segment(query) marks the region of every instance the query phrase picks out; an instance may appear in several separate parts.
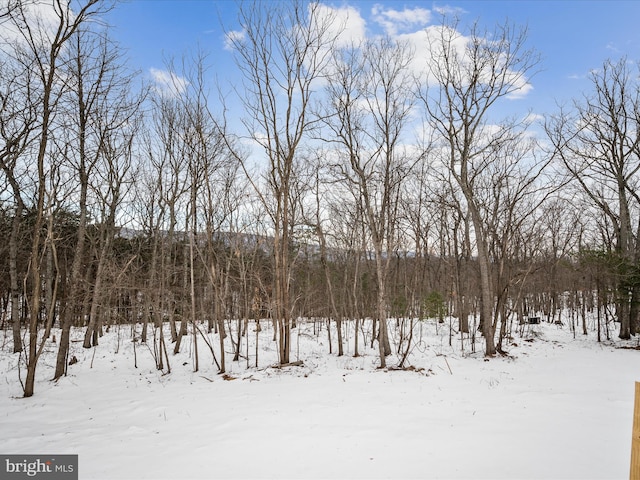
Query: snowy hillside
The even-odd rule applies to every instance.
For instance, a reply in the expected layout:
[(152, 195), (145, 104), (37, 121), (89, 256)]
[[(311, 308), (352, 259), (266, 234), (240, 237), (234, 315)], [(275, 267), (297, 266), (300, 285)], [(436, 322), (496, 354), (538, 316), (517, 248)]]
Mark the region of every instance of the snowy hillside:
[[(0, 404), (0, 452), (79, 454), (80, 479), (374, 478), (601, 479), (628, 478), (634, 384), (640, 377), (640, 352), (612, 344), (597, 344), (593, 336), (574, 338), (568, 329), (546, 324), (532, 326), (523, 338), (514, 338), (509, 346), (509, 356), (485, 359), (480, 351), (476, 354), (461, 353), (457, 342), (450, 348), (447, 329), (424, 322), (421, 340), (410, 354), (410, 370), (378, 370), (376, 350), (366, 350), (362, 357), (329, 355), (325, 329), (314, 333), (312, 324), (303, 324), (295, 331), (291, 357), (295, 360), (299, 341), (303, 365), (275, 369), (277, 351), (267, 324), (262, 332), (259, 368), (247, 368), (247, 358), (232, 363), (227, 356), (228, 376), (218, 375), (210, 353), (200, 338), (200, 371), (193, 372), (193, 345), (187, 340), (181, 353), (170, 357), (172, 373), (156, 371), (151, 348), (130, 341), (130, 327), (112, 328), (95, 349), (84, 350), (79, 342), (73, 342), (71, 355), (79, 360), (57, 384), (50, 381), (55, 361), (55, 344), (41, 357), (35, 396), (24, 400), (18, 378), (18, 354), (11, 354), (9, 333), (2, 332)], [(75, 330), (75, 339), (80, 339), (83, 331)], [(398, 364), (393, 355), (387, 364)]]

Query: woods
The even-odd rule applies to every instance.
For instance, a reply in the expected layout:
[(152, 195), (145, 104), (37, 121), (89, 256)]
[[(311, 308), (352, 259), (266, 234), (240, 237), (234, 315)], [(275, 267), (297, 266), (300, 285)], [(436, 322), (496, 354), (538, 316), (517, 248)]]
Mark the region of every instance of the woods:
[[(204, 349), (223, 374), (228, 360), (258, 367), (258, 334), (265, 321), (272, 324), (280, 364), (292, 363), (292, 330), (307, 320), (327, 330), (329, 352), (343, 356), (346, 341), (356, 357), (362, 341), (378, 346), (380, 368), (386, 368), (393, 334), (404, 366), (416, 341), (413, 333), (420, 321), (442, 322), (456, 340), (475, 348), (475, 337), (481, 334), (487, 357), (506, 352), (509, 336), (530, 316), (556, 323), (563, 308), (575, 313), (574, 332), (601, 340), (616, 335), (627, 340), (640, 329), (640, 139), (640, 87), (636, 67), (627, 61), (606, 59), (590, 79), (591, 89), (536, 124), (527, 111), (504, 117), (500, 106), (529, 89), (543, 63), (524, 30), (507, 22), (484, 29), (477, 23), (467, 27), (446, 16), (424, 31), (426, 49), (417, 51), (404, 41), (386, 35), (358, 43), (346, 35), (346, 28), (324, 4), (299, 2), (239, 4), (240, 32), (226, 30), (227, 46), (242, 80), (223, 96), (205, 53), (199, 50), (168, 61), (163, 83), (149, 85), (127, 65), (126, 57), (99, 18), (116, 5), (99, 0), (51, 0), (45, 13), (29, 0), (13, 0), (2, 5), (0, 73), (0, 329), (10, 333), (13, 351), (25, 366), (24, 396), (33, 395), (35, 373), (45, 341), (55, 341), (58, 351), (52, 379), (67, 374), (70, 328), (85, 328), (83, 348), (98, 346), (103, 330), (122, 325), (132, 326), (129, 340), (149, 345), (159, 370), (171, 372), (171, 358), (189, 342), (196, 372)], [(248, 335), (255, 333), (255, 363), (250, 365)], [(597, 324), (588, 328), (586, 312), (597, 312)]]

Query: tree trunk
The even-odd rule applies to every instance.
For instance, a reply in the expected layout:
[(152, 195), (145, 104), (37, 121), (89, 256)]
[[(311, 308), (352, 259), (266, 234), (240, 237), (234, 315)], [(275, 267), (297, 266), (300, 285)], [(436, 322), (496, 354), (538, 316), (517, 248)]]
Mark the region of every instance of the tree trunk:
[(17, 264), (18, 250), (18, 239), (23, 209), (21, 201), (18, 201), (12, 222), (12, 227), (9, 240), (10, 299), (11, 319), (13, 335), (13, 352), (17, 353), (23, 350), (21, 335), (21, 323), (20, 312), (21, 294), (18, 276)]
[(485, 238), (484, 237), (482, 223), (479, 213), (473, 204), (473, 198), (466, 194), (472, 219), (478, 252), (478, 261), (480, 269), (481, 293), (481, 315), (482, 331), (485, 341), (485, 356), (492, 356), (496, 354), (496, 346), (495, 346), (493, 314), (494, 302), (490, 268), (490, 261)]

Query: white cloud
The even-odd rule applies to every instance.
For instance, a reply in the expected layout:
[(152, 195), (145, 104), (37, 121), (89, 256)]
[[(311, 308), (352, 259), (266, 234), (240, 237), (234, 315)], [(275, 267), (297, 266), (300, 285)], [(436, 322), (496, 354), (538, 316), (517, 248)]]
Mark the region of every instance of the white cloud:
[(374, 21), (383, 27), (385, 33), (391, 36), (395, 36), (401, 33), (414, 31), (418, 28), (423, 28), (427, 26), (431, 19), (431, 10), (418, 7), (412, 9), (406, 8), (402, 10), (388, 9), (379, 4), (375, 4), (371, 11)]
[(605, 49), (617, 54), (621, 53), (621, 51), (614, 43), (610, 42), (605, 46)]
[(436, 13), (440, 15), (455, 17), (469, 12), (460, 7), (454, 7), (446, 5), (444, 6), (438, 6), (434, 5), (432, 9)]
[(186, 89), (189, 83), (184, 77), (181, 77), (169, 71), (150, 68), (149, 71), (155, 84), (156, 91), (162, 95), (175, 96), (181, 95)]
[[(39, 0), (35, 0), (31, 2), (23, 2), (22, 7), (24, 11), (26, 21), (30, 27), (36, 43), (46, 46), (50, 44), (60, 22), (60, 18), (52, 3)], [(17, 25), (11, 20), (6, 19), (0, 23), (0, 37), (3, 43), (10, 43), (14, 42), (21, 43), (25, 41), (24, 35), (21, 31), (25, 32), (22, 26)], [(73, 12), (69, 11), (71, 18), (73, 18)], [(3, 4), (7, 0), (0, 0)]]
[[(408, 43), (413, 49), (415, 53), (413, 60), (410, 66), (417, 78), (419, 78), (423, 85), (437, 85), (434, 76), (434, 69), (438, 67), (432, 62), (440, 55), (432, 51), (432, 44), (437, 50), (441, 37), (449, 40), (461, 68), (461, 80), (464, 84), (465, 75), (471, 74), (471, 61), (468, 48), (471, 38), (442, 25), (432, 25), (414, 32), (398, 35), (397, 39)], [(522, 72), (508, 70), (504, 73), (506, 82), (509, 86), (510, 93), (505, 97), (513, 100), (526, 97), (533, 90), (533, 86)], [(489, 65), (487, 70), (480, 75), (480, 81), (488, 82), (494, 73)], [(503, 68), (503, 65), (497, 65), (496, 68)]]
[(334, 7), (324, 4), (317, 4), (317, 9), (318, 21), (322, 23), (322, 19), (331, 19), (328, 33), (330, 37), (334, 35), (338, 46), (345, 46), (353, 44), (357, 44), (364, 40), (366, 35), (366, 23), (359, 10), (352, 6)]
[(529, 124), (540, 123), (544, 122), (545, 118), (543, 115), (531, 112), (529, 112), (523, 120), (525, 124)]
[(320, 3), (309, 5), (309, 9), (315, 9), (309, 12), (310, 19), (319, 31), (323, 31), (327, 42), (321, 47), (317, 58), (325, 60), (320, 67), (323, 74), (314, 80), (315, 88), (321, 88), (325, 81), (327, 76), (332, 74), (334, 66), (330, 59), (332, 55), (330, 50), (332, 45), (340, 49), (353, 46), (358, 47), (366, 40), (366, 22), (358, 9), (351, 6), (336, 7)]
[(410, 67), (415, 75), (426, 85), (433, 85), (435, 81), (431, 73), (433, 58), (432, 45), (438, 45), (438, 39), (444, 36), (446, 38), (453, 38), (452, 42), (454, 49), (461, 58), (464, 57), (464, 53), (468, 38), (455, 32), (445, 31), (450, 29), (448, 27), (440, 25), (434, 25), (409, 33), (398, 35), (397, 39), (408, 43), (414, 51), (414, 57), (411, 63)]
[[(432, 45), (437, 45), (441, 38), (449, 39), (462, 65), (468, 64), (468, 55), (467, 48), (470, 38), (458, 31), (453, 31), (450, 27), (434, 21), (433, 15), (451, 15), (465, 13), (462, 9), (434, 6), (432, 10), (421, 7), (397, 9), (377, 3), (372, 7), (370, 14), (366, 19), (358, 8), (348, 5), (336, 6), (320, 2), (309, 5), (314, 9), (314, 21), (322, 28), (328, 28), (328, 37), (335, 37), (337, 47), (357, 46), (374, 35), (374, 29), (369, 27), (373, 24), (381, 26), (386, 34), (401, 42), (405, 42), (411, 47), (415, 54), (410, 66), (411, 71), (425, 85), (434, 85), (433, 70), (434, 53), (432, 53)], [(508, 99), (524, 98), (534, 89), (527, 77), (517, 72), (505, 72), (512, 86)], [(225, 41), (225, 49), (232, 49), (234, 43), (243, 41), (246, 33), (242, 30), (228, 32)], [(326, 65), (327, 73), (331, 70), (331, 65)]]
[(224, 41), (224, 49), (230, 51), (234, 49), (235, 44), (240, 43), (244, 40), (246, 36), (246, 32), (243, 30), (234, 30), (236, 31), (231, 31), (226, 34)]
[(517, 78), (513, 78), (510, 82), (512, 86), (512, 91), (505, 97), (512, 100), (520, 99), (526, 97), (533, 89), (533, 85), (528, 82), (527, 78), (521, 75), (518, 75)]
[[(346, 5), (341, 7), (336, 7), (320, 3), (308, 6), (315, 9), (314, 15), (315, 15), (314, 21), (320, 28), (327, 29), (327, 38), (335, 38), (338, 46), (343, 46), (351, 44), (357, 44), (365, 39), (366, 33), (365, 32), (366, 22), (356, 7)], [(246, 37), (246, 30), (233, 30), (226, 34), (224, 40), (224, 50), (233, 50), (235, 44), (243, 42)]]

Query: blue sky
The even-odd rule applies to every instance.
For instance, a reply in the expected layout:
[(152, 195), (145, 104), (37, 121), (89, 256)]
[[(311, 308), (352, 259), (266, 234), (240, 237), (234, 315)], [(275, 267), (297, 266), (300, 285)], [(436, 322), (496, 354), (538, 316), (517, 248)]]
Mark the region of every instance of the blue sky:
[[(365, 23), (367, 33), (381, 33), (383, 29), (380, 18), (391, 19), (393, 12), (433, 12), (432, 23), (437, 21), (436, 9), (445, 8), (457, 9), (463, 22), (479, 21), (482, 26), (489, 29), (507, 19), (518, 25), (527, 25), (529, 29), (528, 45), (535, 48), (542, 56), (541, 70), (531, 81), (533, 89), (522, 98), (514, 101), (518, 111), (541, 114), (554, 112), (556, 101), (563, 102), (579, 95), (590, 87), (587, 77), (591, 70), (599, 68), (607, 58), (617, 59), (625, 55), (632, 61), (640, 61), (640, 30), (637, 23), (640, 18), (640, 1), (456, 1), (444, 2), (407, 1), (341, 1), (323, 3), (336, 7), (353, 6)], [(165, 69), (164, 58), (173, 56), (178, 57), (199, 46), (211, 55), (212, 71), (223, 81), (232, 77), (234, 69), (231, 53), (224, 49), (225, 30), (237, 30), (237, 3), (233, 0), (129, 0), (118, 5), (107, 19), (113, 28), (113, 36), (126, 50), (132, 66), (151, 78), (151, 69), (160, 70)], [(405, 33), (425, 27), (418, 20), (418, 15), (413, 15), (415, 23), (398, 27)]]

